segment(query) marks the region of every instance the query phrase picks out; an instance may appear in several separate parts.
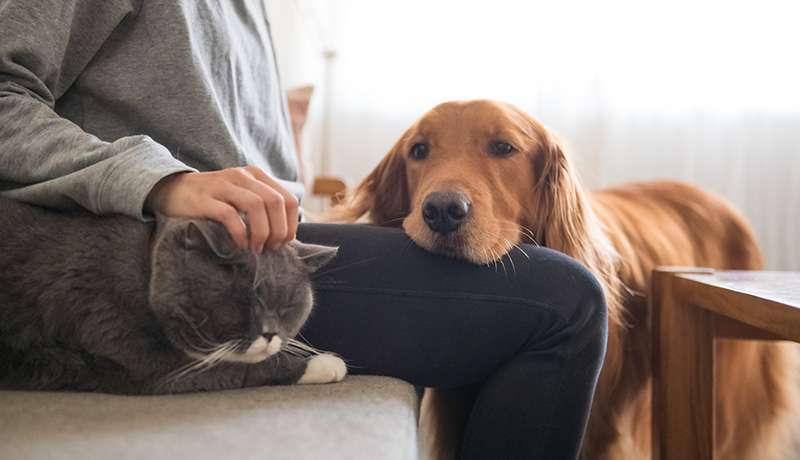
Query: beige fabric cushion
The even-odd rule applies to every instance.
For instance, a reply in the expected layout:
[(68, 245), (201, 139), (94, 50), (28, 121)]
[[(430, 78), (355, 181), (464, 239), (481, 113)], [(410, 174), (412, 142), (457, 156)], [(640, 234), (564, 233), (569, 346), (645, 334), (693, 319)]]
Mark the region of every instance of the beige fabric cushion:
[(0, 391), (0, 459), (115, 459), (161, 459), (222, 460), (235, 459), (304, 460), (417, 459), (417, 418), (419, 397), (414, 387), (402, 381), (386, 377), (350, 376), (338, 384), (251, 388), (231, 391), (162, 396), (120, 396), (103, 394)]

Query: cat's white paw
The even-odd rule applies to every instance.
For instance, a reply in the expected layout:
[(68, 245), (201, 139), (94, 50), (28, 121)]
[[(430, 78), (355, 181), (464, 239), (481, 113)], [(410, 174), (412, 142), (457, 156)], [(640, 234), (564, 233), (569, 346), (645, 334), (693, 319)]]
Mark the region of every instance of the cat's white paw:
[(336, 382), (341, 381), (347, 373), (347, 369), (344, 361), (340, 358), (331, 354), (322, 354), (313, 357), (309, 360), (305, 374), (298, 381), (299, 384), (318, 384)]

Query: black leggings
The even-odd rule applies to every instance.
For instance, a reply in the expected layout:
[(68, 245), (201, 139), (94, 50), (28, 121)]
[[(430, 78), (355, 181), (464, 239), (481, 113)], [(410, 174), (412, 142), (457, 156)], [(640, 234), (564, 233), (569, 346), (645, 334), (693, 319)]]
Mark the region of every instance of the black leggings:
[(563, 459), (577, 458), (606, 344), (607, 320), (601, 288), (591, 274), (573, 259), (549, 249), (523, 245), (496, 264), (480, 266), (431, 254), (415, 246), (401, 230), (361, 225), (301, 224), (298, 234), (300, 241), (339, 246), (339, 254), (315, 276), (316, 308), (300, 334), (311, 346), (339, 354), (347, 362), (350, 373), (394, 376), (419, 386), (436, 387), (475, 386), (477, 390), (460, 452), (463, 459)]

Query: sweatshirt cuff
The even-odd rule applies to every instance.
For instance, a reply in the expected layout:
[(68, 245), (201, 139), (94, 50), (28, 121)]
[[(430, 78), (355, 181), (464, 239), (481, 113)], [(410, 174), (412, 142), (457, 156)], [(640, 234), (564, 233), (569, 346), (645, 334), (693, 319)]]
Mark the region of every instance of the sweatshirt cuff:
[(94, 207), (101, 213), (120, 213), (128, 215), (143, 221), (152, 220), (153, 216), (144, 213), (144, 203), (148, 195), (157, 182), (169, 175), (181, 172), (196, 172), (197, 170), (188, 166), (173, 157), (167, 148), (157, 143), (147, 136), (141, 136), (142, 143), (139, 148), (133, 149), (126, 154), (104, 175), (95, 199)]

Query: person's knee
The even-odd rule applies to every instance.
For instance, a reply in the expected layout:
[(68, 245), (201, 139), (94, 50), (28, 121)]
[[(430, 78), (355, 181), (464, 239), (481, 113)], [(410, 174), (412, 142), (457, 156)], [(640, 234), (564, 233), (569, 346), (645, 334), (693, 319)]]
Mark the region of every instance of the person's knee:
[(607, 309), (605, 299), (604, 291), (601, 283), (589, 270), (581, 265), (573, 274), (571, 281), (576, 292), (579, 293), (578, 298), (578, 308), (575, 309), (572, 319), (578, 328), (582, 328), (587, 325), (596, 324), (601, 325), (605, 330), (607, 321)]
[(575, 303), (570, 315), (564, 315), (567, 322), (565, 328), (568, 332), (574, 347), (577, 352), (588, 357), (595, 356), (600, 363), (605, 355), (608, 331), (608, 325), (607, 308), (602, 284), (588, 269), (576, 263), (577, 267), (573, 267), (566, 288), (573, 291)]
[(517, 285), (517, 295), (537, 300), (541, 304), (545, 304), (561, 318), (563, 333), (569, 336), (579, 336), (571, 339), (605, 351), (605, 343), (607, 336), (607, 313), (603, 287), (596, 277), (586, 268), (574, 259), (561, 253), (544, 248), (526, 248), (527, 258), (516, 261), (527, 266), (524, 276), (525, 282)]

